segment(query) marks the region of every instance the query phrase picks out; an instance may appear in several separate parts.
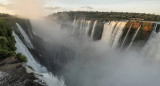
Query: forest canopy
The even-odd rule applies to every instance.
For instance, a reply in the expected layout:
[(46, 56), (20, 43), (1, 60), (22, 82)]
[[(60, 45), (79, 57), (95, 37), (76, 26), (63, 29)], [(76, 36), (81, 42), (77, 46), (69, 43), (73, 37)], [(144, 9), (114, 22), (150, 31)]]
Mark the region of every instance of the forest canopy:
[(138, 19), (146, 21), (160, 21), (160, 15), (150, 14), (140, 13), (136, 13), (120, 12), (97, 12), (99, 11), (94, 12), (80, 11), (71, 11), (67, 12), (60, 12), (52, 14), (55, 16), (59, 16), (57, 17), (61, 18), (65, 15), (67, 15), (71, 18), (69, 19), (75, 19), (73, 18), (79, 19), (83, 19), (81, 18), (86, 19), (91, 19), (106, 20), (127, 20), (134, 19)]

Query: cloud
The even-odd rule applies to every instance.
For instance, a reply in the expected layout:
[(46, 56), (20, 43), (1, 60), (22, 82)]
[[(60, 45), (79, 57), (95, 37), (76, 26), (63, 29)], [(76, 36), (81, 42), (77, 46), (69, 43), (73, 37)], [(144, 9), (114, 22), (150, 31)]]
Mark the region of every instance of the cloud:
[(7, 9), (8, 10), (12, 10), (13, 6), (12, 4), (0, 4), (0, 7), (3, 8)]
[(74, 8), (73, 11), (90, 11), (94, 10), (92, 7), (88, 6), (82, 6), (84, 7)]
[(0, 4), (0, 13), (7, 13), (15, 15), (13, 14), (15, 14), (13, 10), (12, 9), (12, 5), (10, 4)]
[(0, 4), (0, 7), (5, 7), (6, 8), (10, 5), (6, 4), (8, 5), (2, 4)]
[(94, 9), (92, 7), (88, 6), (84, 6), (79, 8), (86, 9)]
[(58, 10), (62, 8), (60, 7), (56, 7), (52, 6), (48, 7), (50, 6), (46, 7), (45, 8), (45, 9), (52, 10)]

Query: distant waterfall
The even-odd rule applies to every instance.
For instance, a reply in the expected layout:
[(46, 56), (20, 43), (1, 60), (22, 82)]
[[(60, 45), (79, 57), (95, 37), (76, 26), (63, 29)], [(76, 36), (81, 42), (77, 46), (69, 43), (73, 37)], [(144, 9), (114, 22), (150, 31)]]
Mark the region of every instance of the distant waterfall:
[(148, 41), (146, 45), (143, 50), (144, 54), (146, 58), (151, 58), (149, 59), (155, 58), (152, 60), (159, 61), (160, 59), (160, 52), (159, 54), (160, 50), (160, 32), (158, 33), (157, 33), (154, 37), (149, 40)]
[(116, 27), (116, 31), (114, 35), (115, 36), (113, 40), (114, 40), (112, 44), (113, 49), (114, 48), (117, 48), (118, 46), (118, 44), (123, 33), (123, 30), (126, 24), (126, 22), (119, 22), (119, 25), (117, 29)]
[[(91, 20), (83, 20), (85, 19), (81, 20), (75, 20), (77, 19), (74, 20), (72, 26), (73, 24), (73, 28), (72, 33), (76, 32), (77, 34), (78, 32), (79, 36), (88, 35), (89, 29), (91, 26)], [(69, 29), (68, 27), (67, 29)]]
[(102, 36), (102, 40), (104, 40), (108, 42), (110, 42), (110, 41), (112, 34), (113, 31), (117, 23), (118, 22), (112, 21), (113, 22), (104, 24), (104, 30)]
[(94, 23), (93, 28), (91, 34), (91, 39), (93, 39), (93, 38), (95, 31), (97, 23), (97, 19)]
[(126, 23), (127, 22), (123, 22), (113, 21), (110, 23), (106, 23), (104, 24), (104, 28), (101, 40), (105, 41), (107, 44), (108, 45), (114, 47), (112, 48), (116, 48), (118, 45), (118, 43), (122, 35), (124, 27), (125, 27)]
[(126, 40), (130, 32), (133, 25), (133, 23), (132, 23), (128, 30), (126, 35), (124, 39), (123, 40), (121, 47), (123, 47), (125, 42), (126, 42)]
[(89, 20), (85, 22), (87, 23), (87, 24), (85, 32), (85, 35), (88, 35), (90, 27), (91, 27), (91, 21)]
[[(85, 37), (89, 36), (91, 40), (102, 40), (106, 45), (111, 47), (113, 48), (122, 47), (126, 46), (131, 47), (141, 27), (143, 23), (142, 21), (140, 27), (136, 27), (136, 29), (134, 29), (132, 28), (135, 22), (136, 21), (132, 21), (130, 26), (128, 26), (128, 29), (125, 28), (125, 27), (127, 23), (127, 21), (107, 21), (109, 22), (94, 20), (77, 19), (75, 19), (72, 24), (67, 26), (71, 26), (66, 28), (70, 33), (70, 27), (72, 28), (72, 31), (74, 34), (75, 35), (81, 38), (81, 37)], [(154, 29), (154, 30), (151, 35), (150, 35), (150, 31), (148, 32), (144, 30), (142, 30), (142, 34), (140, 34), (140, 37), (143, 39), (138, 39), (143, 41), (148, 40), (149, 34), (150, 36), (150, 37), (154, 36), (157, 31), (156, 28), (157, 28), (157, 24), (155, 24)], [(120, 43), (122, 45), (119, 45), (119, 41)], [(132, 38), (129, 36), (133, 36)], [(123, 30), (125, 29), (127, 30)]]
[(149, 38), (149, 40), (155, 36), (156, 34), (157, 23), (155, 23), (154, 28), (154, 29), (151, 34)]
[(133, 42), (135, 39), (142, 25), (140, 25), (138, 29), (136, 31), (128, 47), (128, 49), (132, 46)]
[(17, 22), (16, 24), (18, 28), (18, 29), (23, 37), (27, 45), (30, 49), (34, 49), (34, 47), (31, 42), (28, 36), (22, 28)]

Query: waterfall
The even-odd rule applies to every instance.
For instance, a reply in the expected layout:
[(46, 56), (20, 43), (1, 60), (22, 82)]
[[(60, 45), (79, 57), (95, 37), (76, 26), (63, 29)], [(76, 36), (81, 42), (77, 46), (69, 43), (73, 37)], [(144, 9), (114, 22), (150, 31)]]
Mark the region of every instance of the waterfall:
[(118, 23), (120, 24), (118, 28), (117, 27), (117, 32), (115, 34), (114, 40), (112, 46), (112, 48), (117, 48), (118, 46), (119, 41), (123, 33), (123, 30), (126, 24), (126, 22), (122, 22)]
[(73, 25), (76, 25), (77, 20), (75, 19), (74, 18)]
[(155, 23), (154, 28), (149, 38), (150, 41), (152, 37), (153, 38), (156, 34), (157, 23)]
[(137, 28), (136, 32), (133, 37), (128, 47), (128, 49), (132, 46), (133, 42), (135, 39), (142, 25), (140, 25), (138, 29)]
[(47, 70), (41, 66), (41, 65), (37, 63), (27, 48), (19, 38), (13, 31), (13, 36), (14, 36), (16, 41), (16, 45), (15, 45), (17, 48), (16, 52), (18, 53), (22, 53), (25, 57), (26, 55), (28, 62), (27, 60), (27, 65), (31, 66), (35, 71), (41, 72), (45, 72)]
[(48, 73), (47, 69), (35, 61), (35, 60), (27, 48), (15, 33), (13, 31), (13, 36), (15, 37), (17, 50), (16, 51), (17, 53), (21, 53), (27, 57), (27, 65), (33, 68), (35, 73), (39, 74), (37, 75), (43, 75), (41, 76), (37, 76), (38, 78), (44, 82), (49, 86), (65, 86), (64, 83), (64, 81), (62, 80), (58, 80), (58, 78), (54, 76), (50, 73)]
[[(84, 35), (87, 35), (89, 31), (89, 29), (91, 26), (91, 20), (83, 20), (85, 19), (81, 20), (76, 20), (76, 18), (73, 22), (73, 24), (72, 24), (74, 28), (73, 27), (72, 33), (76, 32), (77, 30), (78, 32), (80, 37)], [(69, 28), (68, 27), (68, 29), (69, 29)]]
[(101, 40), (106, 40), (107, 38), (109, 27), (110, 23), (108, 22), (104, 24), (104, 27)]
[[(103, 31), (103, 35), (104, 34), (102, 38), (102, 40), (106, 41), (107, 45), (111, 46), (112, 44), (112, 33), (115, 28), (117, 24), (117, 22), (113, 21), (109, 23), (107, 23), (108, 25), (105, 24), (104, 27), (104, 29), (107, 29)], [(104, 33), (104, 31), (105, 31), (105, 32)]]
[(87, 25), (86, 26), (85, 35), (88, 35), (90, 27), (91, 27), (91, 21), (89, 20), (87, 21), (86, 22)]
[(80, 36), (84, 36), (83, 35), (85, 31), (85, 25), (86, 27), (85, 23), (86, 24), (85, 20), (81, 20), (80, 22), (80, 26), (79, 30)]
[(22, 28), (17, 22), (16, 24), (18, 28), (18, 29), (23, 37), (25, 41), (25, 42), (30, 49), (34, 49), (34, 47), (31, 42), (28, 36)]
[(144, 57), (152, 59), (156, 61), (159, 61), (160, 59), (160, 55), (159, 57), (160, 53), (159, 55), (160, 49), (160, 32), (158, 33), (154, 36), (154, 37), (149, 40), (143, 49), (144, 55)]
[(106, 38), (108, 34), (107, 35), (108, 32), (109, 22), (108, 22), (104, 24), (104, 27), (101, 40), (106, 40)]
[(93, 28), (91, 34), (91, 38), (92, 40), (95, 32), (95, 31), (97, 24), (97, 19), (94, 23)]
[(126, 24), (126, 22), (119, 22), (113, 21), (110, 23), (105, 23), (104, 26), (104, 30), (103, 31), (101, 40), (105, 41), (107, 45), (112, 46), (112, 48), (116, 48), (118, 46), (118, 42), (119, 42), (121, 35), (122, 37), (123, 30)]
[(122, 43), (121, 47), (123, 47), (126, 40), (130, 32), (133, 25), (133, 23), (132, 23), (128, 30), (126, 35)]

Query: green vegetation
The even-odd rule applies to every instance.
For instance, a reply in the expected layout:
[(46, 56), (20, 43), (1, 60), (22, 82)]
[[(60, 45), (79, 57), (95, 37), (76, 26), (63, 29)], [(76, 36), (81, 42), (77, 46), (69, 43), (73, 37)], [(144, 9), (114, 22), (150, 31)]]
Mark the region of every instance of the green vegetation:
[(16, 56), (16, 53), (12, 51), (2, 50), (0, 50), (0, 60), (2, 60), (8, 57), (15, 56)]
[(0, 12), (0, 17), (9, 17), (10, 15), (9, 14), (1, 13)]
[(160, 15), (149, 14), (141, 13), (136, 13), (120, 12), (97, 12), (99, 11), (95, 12), (91, 12), (79, 11), (72, 11), (68, 12), (60, 12), (52, 15), (59, 16), (57, 17), (62, 18), (64, 14), (66, 18), (66, 14), (72, 19), (76, 18), (80, 19), (79, 18), (91, 19), (106, 20), (106, 21), (113, 20), (125, 20), (134, 19), (138, 19), (146, 21), (160, 21)]
[(0, 49), (4, 49), (10, 51), (15, 51), (16, 50), (15, 43), (16, 43), (14, 37), (12, 35), (12, 30), (8, 22), (10, 22), (8, 18), (2, 17), (0, 17)]
[(23, 62), (27, 62), (27, 60), (25, 56), (20, 53), (19, 52), (16, 56), (17, 59)]
[(16, 48), (15, 45), (16, 41), (15, 40), (13, 35), (12, 37), (12, 30), (11, 26), (13, 25), (13, 22), (12, 22), (10, 17), (6, 14), (0, 14), (0, 60), (2, 60), (8, 57), (15, 57), (22, 62), (26, 62), (27, 61), (25, 56), (24, 56), (20, 54), (15, 55), (17, 54), (15, 52)]

